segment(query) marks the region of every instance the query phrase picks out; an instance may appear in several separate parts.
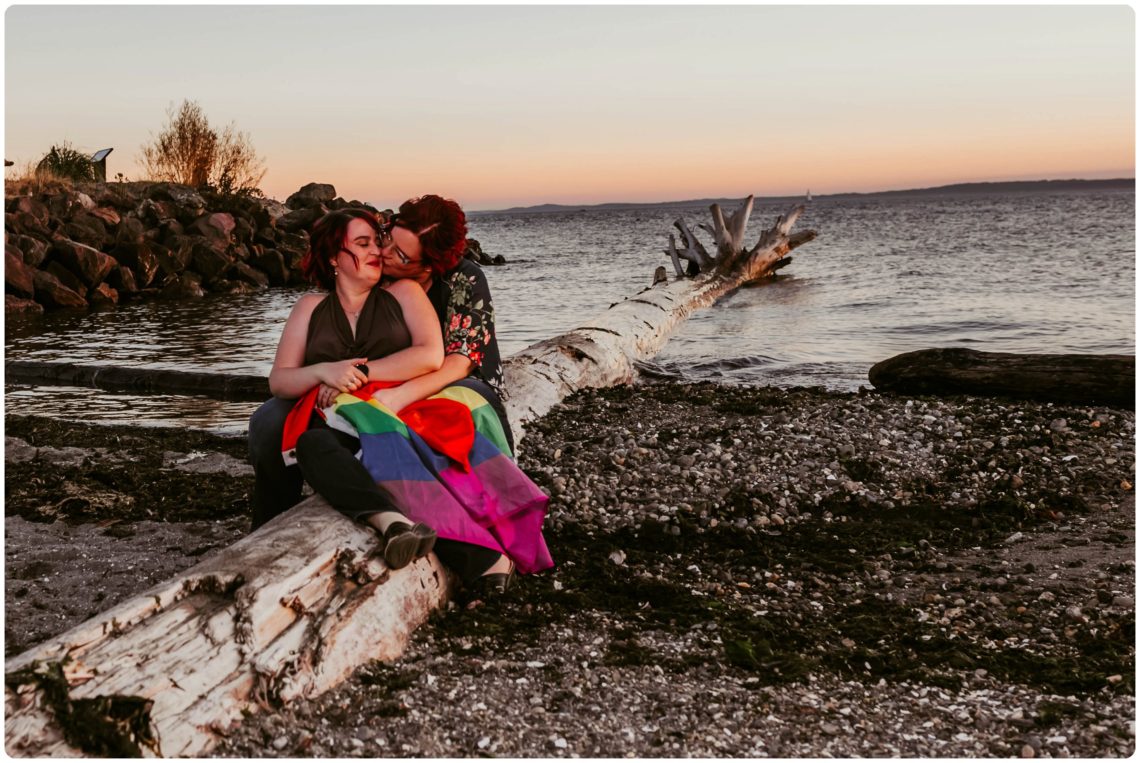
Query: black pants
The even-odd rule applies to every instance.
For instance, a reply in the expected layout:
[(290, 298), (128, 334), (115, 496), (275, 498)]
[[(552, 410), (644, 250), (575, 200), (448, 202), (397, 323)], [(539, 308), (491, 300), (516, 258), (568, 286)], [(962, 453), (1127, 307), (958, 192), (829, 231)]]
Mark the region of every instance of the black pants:
[[(344, 432), (330, 428), (316, 415), (309, 428), (297, 441), (297, 457), (304, 479), (335, 508), (354, 520), (360, 521), (372, 514), (383, 511), (399, 511), (386, 490), (376, 483), (365, 467), (354, 455), (360, 448), (359, 440)], [(499, 552), (477, 545), (446, 539), (438, 539), (433, 549), (442, 562), (459, 576), (465, 585), (471, 583), (494, 564), (500, 557)]]
[[(295, 401), (273, 397), (261, 405), (250, 417), (248, 433), (249, 459), (255, 470), (254, 486), (251, 498), (251, 529), (255, 530), (269, 520), (287, 510), (300, 501), (304, 477), (298, 467), (286, 465), (282, 457), (281, 446), (285, 421)], [(503, 404), (490, 386), (480, 379), (466, 378), (453, 384), (471, 389), (486, 398), (498, 415), (510, 448), (514, 451), (514, 440)]]
[[(360, 520), (372, 513), (399, 509), (393, 505), (390, 495), (377, 484), (355, 455), (360, 446), (358, 438), (328, 427), (319, 416), (312, 416), (309, 430), (302, 434), (297, 443), (297, 456), (300, 467), (285, 465), (281, 455), (282, 429), (293, 402), (274, 398), (263, 405), (251, 416), (249, 434), (250, 457), (255, 469), (252, 525), (254, 529), (299, 502), (303, 478), (336, 509), (355, 520)], [(465, 585), (471, 583), (499, 559), (499, 552), (472, 544), (439, 538), (434, 549), (442, 562), (458, 575)], [(508, 442), (513, 452), (513, 438), (502, 403), (487, 383), (469, 377), (454, 384), (475, 390), (486, 398), (499, 416)]]

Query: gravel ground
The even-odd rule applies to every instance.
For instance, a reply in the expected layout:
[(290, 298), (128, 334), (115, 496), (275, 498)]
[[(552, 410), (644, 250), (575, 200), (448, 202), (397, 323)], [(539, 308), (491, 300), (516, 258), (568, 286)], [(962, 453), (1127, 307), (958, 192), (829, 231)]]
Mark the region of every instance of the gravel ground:
[[(793, 390), (664, 384), (577, 394), (529, 429), (520, 463), (553, 497), (547, 528), (556, 570), (521, 580), (505, 598), (468, 608), (454, 604), (418, 631), (405, 655), (393, 665), (373, 663), (324, 697), (251, 715), (215, 753), (222, 757), (530, 757), (1126, 756), (1135, 750), (1134, 414), (1129, 411), (964, 399), (940, 400)], [(90, 521), (101, 509), (67, 507), (56, 484), (48, 512), (37, 513), (34, 489), (8, 510), (7, 530), (30, 521), (76, 535), (109, 532)], [(209, 530), (185, 521), (189, 544), (220, 543), (237, 531), (240, 502), (226, 494)], [(105, 497), (142, 546), (153, 535), (139, 505)], [(14, 597), (13, 586), (29, 586), (9, 575), (6, 587), (9, 640), (35, 596)], [(7, 431), (42, 449), (63, 445), (31, 422)], [(93, 458), (87, 467), (53, 467), (65, 484), (84, 484), (92, 471), (114, 472)], [(150, 452), (208, 450), (209, 442), (174, 448), (170, 440)], [(249, 477), (230, 476), (207, 490), (234, 489)], [(66, 590), (67, 568), (47, 577)], [(151, 456), (156, 470), (180, 466)], [(13, 494), (10, 444), (8, 494)]]

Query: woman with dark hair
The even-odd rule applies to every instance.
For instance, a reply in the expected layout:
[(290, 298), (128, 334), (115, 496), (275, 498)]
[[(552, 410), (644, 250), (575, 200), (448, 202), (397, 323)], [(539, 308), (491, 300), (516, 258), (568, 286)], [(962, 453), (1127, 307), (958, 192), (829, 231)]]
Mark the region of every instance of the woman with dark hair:
[[(391, 568), (396, 569), (429, 552), (436, 534), (425, 525), (408, 521), (353, 456), (360, 444), (351, 435), (330, 429), (316, 410), (329, 406), (337, 394), (358, 390), (370, 377), (399, 380), (438, 370), (442, 361), (442, 344), (436, 315), (422, 288), (409, 279), (380, 283), (383, 266), (380, 248), (381, 227), (375, 215), (365, 210), (347, 209), (328, 213), (315, 224), (310, 236), (310, 250), (301, 264), (303, 275), (326, 290), (325, 294), (309, 293), (298, 299), (285, 324), (268, 382), (275, 398), (299, 399), (293, 410), (305, 431), (297, 442), (296, 456), (304, 475), (319, 493), (322, 485), (335, 484), (339, 489), (335, 507), (352, 517), (366, 522), (384, 534), (384, 558)], [(255, 482), (264, 490), (266, 481), (278, 478), (281, 468), (260, 469), (255, 461)], [(320, 472), (311, 473), (305, 467), (306, 453), (322, 453)], [(277, 460), (285, 464), (279, 447)]]

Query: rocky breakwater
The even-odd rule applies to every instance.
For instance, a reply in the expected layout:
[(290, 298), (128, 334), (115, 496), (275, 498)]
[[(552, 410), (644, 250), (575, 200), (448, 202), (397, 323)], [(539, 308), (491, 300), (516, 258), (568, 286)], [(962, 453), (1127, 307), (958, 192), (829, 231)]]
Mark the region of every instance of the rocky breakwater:
[(142, 298), (182, 299), (214, 294), (243, 294), (270, 287), (301, 284), (299, 264), (308, 246), (308, 229), (323, 213), (345, 207), (370, 207), (362, 202), (340, 199), (331, 184), (310, 183), (282, 202), (249, 195), (224, 195), (171, 182), (86, 183), (21, 194), (5, 193), (5, 307), (7, 313), (67, 309), (82, 309)]

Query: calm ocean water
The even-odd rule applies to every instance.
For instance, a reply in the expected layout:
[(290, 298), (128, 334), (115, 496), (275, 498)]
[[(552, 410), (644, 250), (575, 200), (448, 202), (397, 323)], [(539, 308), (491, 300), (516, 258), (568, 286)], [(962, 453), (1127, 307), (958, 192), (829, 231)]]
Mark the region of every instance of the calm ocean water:
[[(824, 386), (847, 391), (867, 383), (867, 371), (873, 363), (902, 352), (936, 346), (965, 346), (988, 351), (1103, 353), (1135, 352), (1135, 197), (1133, 192), (1091, 192), (815, 200), (795, 228), (816, 230), (820, 237), (796, 251), (794, 262), (777, 282), (736, 292), (685, 322), (653, 362), (662, 369), (686, 378), (736, 383)], [(584, 323), (593, 314), (650, 284), (655, 267), (669, 263), (662, 251), (678, 215), (694, 226), (710, 218), (706, 207), (659, 206), (633, 210), (475, 215), (470, 230), (488, 253), (504, 255), (509, 265), (485, 268), (495, 299), (501, 348), (505, 355)], [(190, 302), (137, 304), (84, 315), (52, 314), (35, 320), (8, 320), (5, 335), (6, 357), (160, 368), (268, 373), (281, 327), (297, 294), (292, 290), (272, 290), (261, 294)], [(7, 385), (6, 408), (13, 412), (37, 411), (111, 421), (175, 422), (227, 431), (242, 431), (250, 405), (180, 398), (167, 401), (73, 390), (58, 404), (41, 390)], [(785, 208), (758, 202), (752, 215), (749, 242)]]

